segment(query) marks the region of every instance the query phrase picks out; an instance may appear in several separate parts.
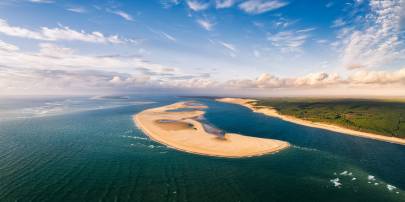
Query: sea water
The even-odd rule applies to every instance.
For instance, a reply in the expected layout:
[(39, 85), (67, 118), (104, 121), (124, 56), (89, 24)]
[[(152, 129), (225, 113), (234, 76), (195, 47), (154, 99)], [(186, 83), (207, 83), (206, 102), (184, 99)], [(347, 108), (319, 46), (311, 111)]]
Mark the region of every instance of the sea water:
[(257, 137), (280, 139), (292, 143), (291, 147), (279, 153), (250, 158), (234, 159), (207, 157), (181, 152), (152, 141), (143, 134), (133, 123), (132, 115), (146, 109), (192, 99), (162, 96), (138, 96), (115, 99), (111, 97), (46, 97), (24, 98), (0, 98), (0, 201), (212, 201), (386, 201), (405, 201), (405, 146), (365, 139), (298, 125), (252, 112), (248, 109), (237, 105), (221, 103), (208, 99), (194, 99), (208, 106), (205, 117), (209, 123), (222, 130)]

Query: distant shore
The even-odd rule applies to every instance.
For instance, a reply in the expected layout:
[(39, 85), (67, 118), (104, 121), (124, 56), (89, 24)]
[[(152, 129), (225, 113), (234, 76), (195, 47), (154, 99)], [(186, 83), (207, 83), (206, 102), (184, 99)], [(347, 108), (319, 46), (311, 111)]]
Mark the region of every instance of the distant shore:
[[(203, 124), (197, 118), (204, 115), (204, 111), (200, 110), (207, 106), (201, 105), (194, 106), (186, 102), (179, 102), (174, 104), (156, 108), (145, 110), (133, 116), (134, 122), (143, 132), (153, 140), (178, 150), (191, 153), (209, 156), (235, 158), (258, 156), (271, 153), (277, 152), (289, 147), (289, 143), (283, 141), (245, 136), (237, 134), (225, 133), (223, 137), (209, 133), (205, 130)], [(195, 109), (193, 110), (181, 110), (183, 109)]]
[(273, 108), (266, 106), (257, 106), (251, 103), (257, 101), (253, 99), (237, 98), (219, 98), (221, 99), (216, 99), (216, 101), (228, 103), (241, 105), (246, 107), (257, 113), (261, 113), (269, 116), (279, 118), (286, 121), (306, 126), (323, 129), (350, 135), (366, 138), (398, 144), (405, 145), (405, 139), (380, 135), (366, 132), (358, 131), (330, 124), (310, 121), (297, 118), (292, 116), (284, 115), (280, 114), (278, 111)]

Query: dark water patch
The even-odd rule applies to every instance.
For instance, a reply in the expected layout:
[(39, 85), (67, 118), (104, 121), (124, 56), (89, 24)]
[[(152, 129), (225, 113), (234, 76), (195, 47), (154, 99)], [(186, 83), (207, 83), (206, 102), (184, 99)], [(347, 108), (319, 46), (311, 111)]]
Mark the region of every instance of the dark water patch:
[(198, 109), (190, 108), (176, 108), (178, 109), (167, 110), (167, 112), (186, 112), (195, 111)]
[(208, 133), (222, 138), (223, 137), (225, 136), (225, 132), (216, 127), (205, 118), (205, 116), (198, 116), (200, 117), (196, 117), (195, 120), (201, 123), (204, 130), (204, 131)]
[(188, 101), (184, 103), (186, 106), (193, 107), (202, 107), (206, 106), (202, 103), (195, 101), (191, 100), (193, 101)]

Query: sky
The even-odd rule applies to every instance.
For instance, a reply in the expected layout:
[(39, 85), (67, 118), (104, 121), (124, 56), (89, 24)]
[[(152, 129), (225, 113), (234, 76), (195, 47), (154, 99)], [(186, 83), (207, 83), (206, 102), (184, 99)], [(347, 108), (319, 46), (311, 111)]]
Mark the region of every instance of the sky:
[(159, 93), (215, 95), (303, 96), (307, 95), (344, 96), (405, 96), (405, 0), (247, 0), (84, 0), (1, 0), (0, 5), (0, 95), (105, 94)]

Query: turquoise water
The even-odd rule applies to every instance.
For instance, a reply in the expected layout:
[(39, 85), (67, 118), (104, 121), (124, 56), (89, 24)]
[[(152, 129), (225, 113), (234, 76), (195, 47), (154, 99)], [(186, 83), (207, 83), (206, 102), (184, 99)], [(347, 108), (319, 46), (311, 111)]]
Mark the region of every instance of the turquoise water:
[(244, 159), (227, 159), (201, 156), (180, 152), (151, 141), (133, 124), (131, 116), (145, 109), (169, 104), (186, 99), (173, 97), (130, 96), (129, 99), (109, 99), (80, 97), (70, 98), (0, 98), (0, 201), (405, 201), (405, 147), (397, 145), (343, 135), (323, 130), (301, 126), (251, 112), (247, 109), (236, 105), (219, 103), (206, 99), (198, 99), (208, 106), (206, 117), (207, 121), (223, 130), (252, 136), (274, 138), (288, 141), (294, 146), (276, 154)]

